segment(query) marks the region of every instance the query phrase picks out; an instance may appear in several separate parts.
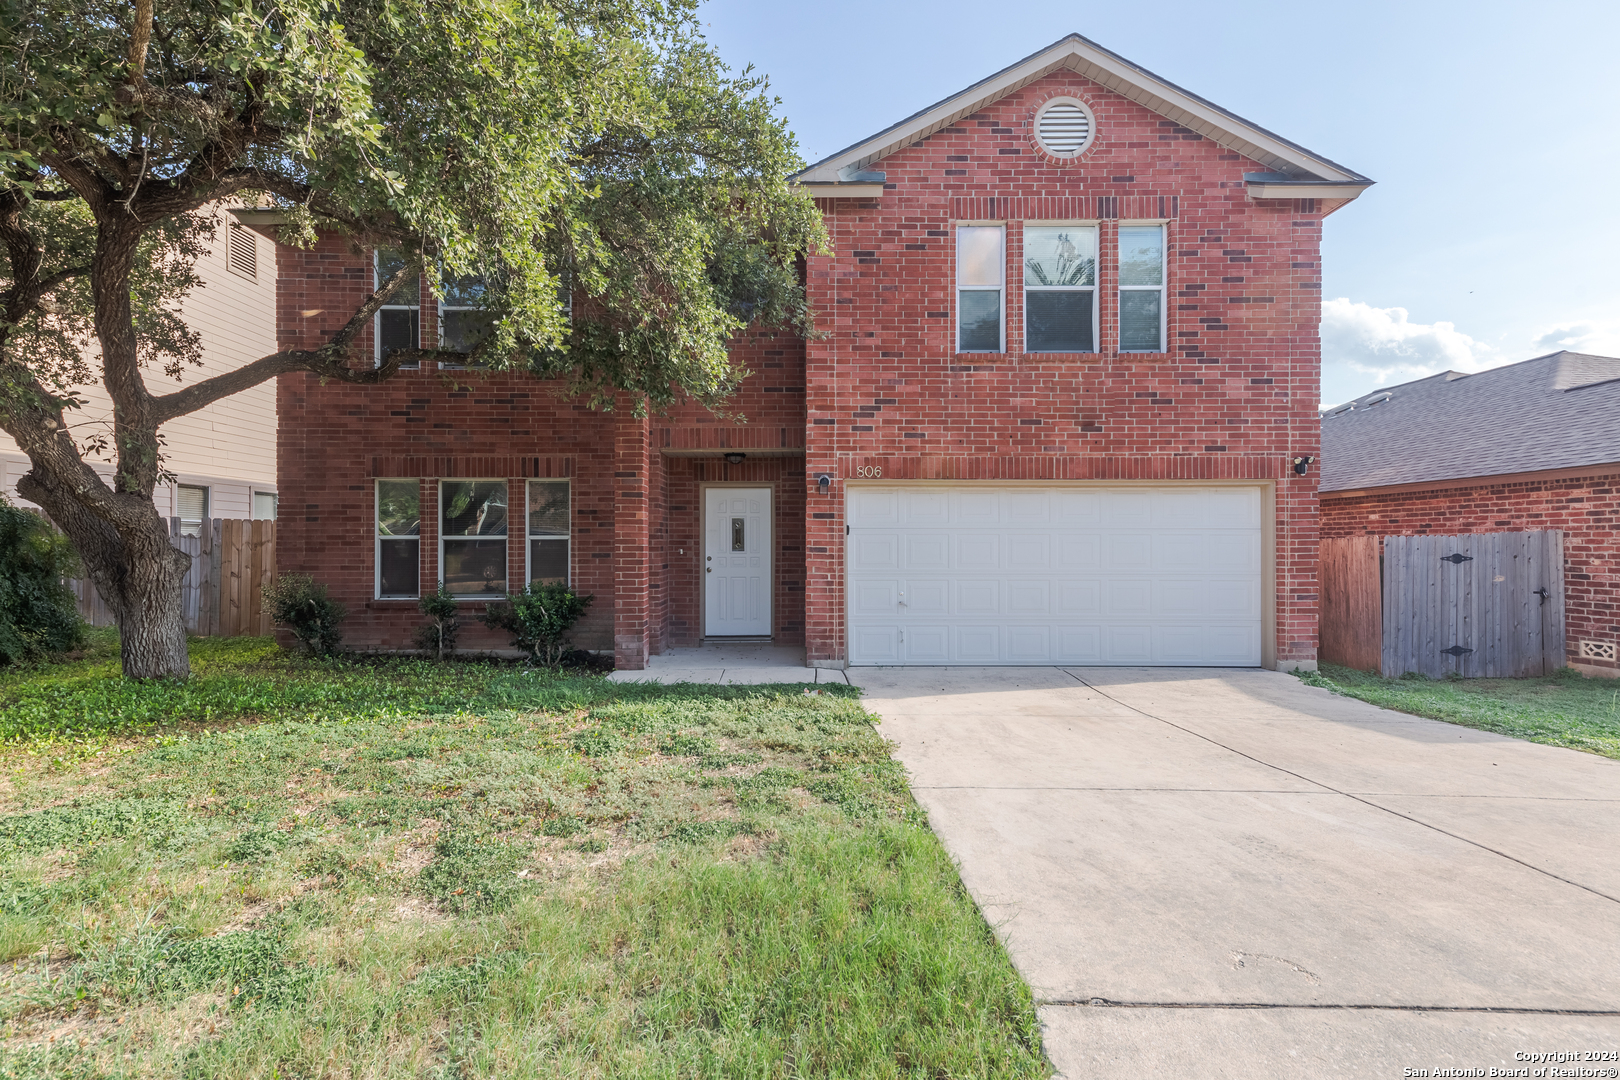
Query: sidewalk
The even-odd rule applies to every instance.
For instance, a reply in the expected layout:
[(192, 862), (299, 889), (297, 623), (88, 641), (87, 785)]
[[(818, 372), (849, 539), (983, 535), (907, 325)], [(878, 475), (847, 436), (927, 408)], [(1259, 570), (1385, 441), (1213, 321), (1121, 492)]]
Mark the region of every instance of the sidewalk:
[(650, 657), (647, 669), (615, 671), (607, 677), (612, 681), (625, 682), (748, 684), (788, 683), (849, 683), (842, 670), (813, 668), (805, 666), (805, 652), (803, 647), (762, 644), (708, 644), (694, 648), (680, 648)]

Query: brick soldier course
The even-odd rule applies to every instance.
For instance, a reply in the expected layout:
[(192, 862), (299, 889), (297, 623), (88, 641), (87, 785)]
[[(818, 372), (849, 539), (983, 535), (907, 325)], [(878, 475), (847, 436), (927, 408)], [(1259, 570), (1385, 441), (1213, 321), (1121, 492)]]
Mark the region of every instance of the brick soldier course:
[[(832, 248), (807, 259), (806, 284), (818, 336), (752, 331), (733, 346), (751, 372), (734, 404), (744, 423), (688, 407), (640, 419), (628, 399), (612, 412), (592, 412), (531, 377), (408, 370), (377, 389), (328, 384), (303, 373), (280, 376), (281, 567), (312, 573), (350, 607), (347, 640), (358, 645), (405, 648), (420, 619), (413, 601), (373, 599), (374, 479), (418, 477), (425, 509), (436, 505), (440, 479), (508, 479), (515, 509), (526, 477), (569, 477), (573, 483), (572, 584), (597, 598), (580, 643), (614, 650), (619, 667), (641, 668), (649, 655), (700, 640), (702, 484), (744, 480), (774, 489), (773, 638), (806, 647), (809, 663), (836, 666), (846, 662), (844, 487), (879, 470), (885, 480), (1154, 482), (1246, 479), (1270, 485), (1274, 544), (1268, 658), (1280, 666), (1314, 666), (1316, 652), (1318, 511), (1316, 470), (1295, 474), (1292, 458), (1319, 455), (1321, 221), (1371, 183), (1177, 88), (1078, 37), (1071, 37), (799, 175), (825, 217)], [(1096, 223), (1099, 352), (1026, 353), (1021, 290), (1025, 222)], [(311, 251), (280, 250), (279, 322), (283, 348), (325, 339), (370, 290), (370, 256), (326, 238)], [(1005, 226), (1005, 340), (1000, 353), (956, 352), (955, 226), (976, 221)], [(1165, 351), (1119, 352), (1117, 236), (1121, 222), (1158, 222), (1166, 228)], [(1082, 100), (1095, 116), (1095, 140), (1076, 160), (1048, 155), (1034, 135), (1036, 111), (1056, 96)], [(420, 573), (423, 589), (438, 581), (436, 521), (424, 508)], [(524, 547), (515, 534), (508, 546), (509, 581), (522, 581)], [(422, 336), (435, 340), (433, 300), (423, 296)], [(463, 639), (470, 646), (500, 643), (477, 628)]]

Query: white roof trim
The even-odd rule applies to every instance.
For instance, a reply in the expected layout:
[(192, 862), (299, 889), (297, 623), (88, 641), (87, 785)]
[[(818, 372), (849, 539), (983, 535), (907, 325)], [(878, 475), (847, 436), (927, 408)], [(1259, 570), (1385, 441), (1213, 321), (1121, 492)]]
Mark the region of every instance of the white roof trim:
[(1075, 33), (1035, 54), (865, 140), (806, 168), (795, 178), (802, 182), (837, 182), (841, 172), (863, 169), (1056, 70), (1069, 69), (1221, 145), (1269, 168), (1302, 179), (1372, 183), (1369, 179), (1284, 139), (1162, 79)]

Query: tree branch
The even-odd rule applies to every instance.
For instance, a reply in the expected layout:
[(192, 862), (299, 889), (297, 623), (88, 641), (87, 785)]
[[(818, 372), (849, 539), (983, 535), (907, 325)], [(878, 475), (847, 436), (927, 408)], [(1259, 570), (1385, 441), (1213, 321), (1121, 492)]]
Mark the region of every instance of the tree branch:
[(315, 350), (287, 350), (264, 356), (236, 370), (218, 375), (170, 394), (154, 398), (151, 404), (156, 424), (160, 424), (257, 385), (286, 371), (305, 370), (347, 383), (365, 385), (381, 383), (398, 371), (402, 364), (452, 355), (465, 362), (466, 355), (442, 350), (396, 350), (379, 367), (357, 370), (348, 366), (354, 343), (377, 312), (410, 278), (415, 278), (421, 268), (408, 262), (386, 279), (327, 342)]

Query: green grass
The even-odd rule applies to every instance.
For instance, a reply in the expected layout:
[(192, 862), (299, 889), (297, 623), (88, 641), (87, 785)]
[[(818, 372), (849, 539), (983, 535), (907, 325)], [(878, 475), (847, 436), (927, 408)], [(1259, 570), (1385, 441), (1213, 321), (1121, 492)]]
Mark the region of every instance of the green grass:
[(1550, 676), (1520, 679), (1431, 680), (1419, 677), (1389, 679), (1338, 665), (1324, 664), (1318, 673), (1300, 673), (1305, 682), (1379, 706), (1533, 741), (1620, 758), (1620, 684), (1616, 680), (1586, 677), (1568, 668)]
[(83, 660), (0, 675), (0, 709), (10, 725), (0, 810), (0, 1077), (1046, 1077), (1033, 1003), (909, 794), (903, 773), (848, 688), (621, 685), (478, 664), (314, 662), (280, 654), (267, 642), (197, 641), (192, 683), (132, 685), (113, 679), (105, 635)]

